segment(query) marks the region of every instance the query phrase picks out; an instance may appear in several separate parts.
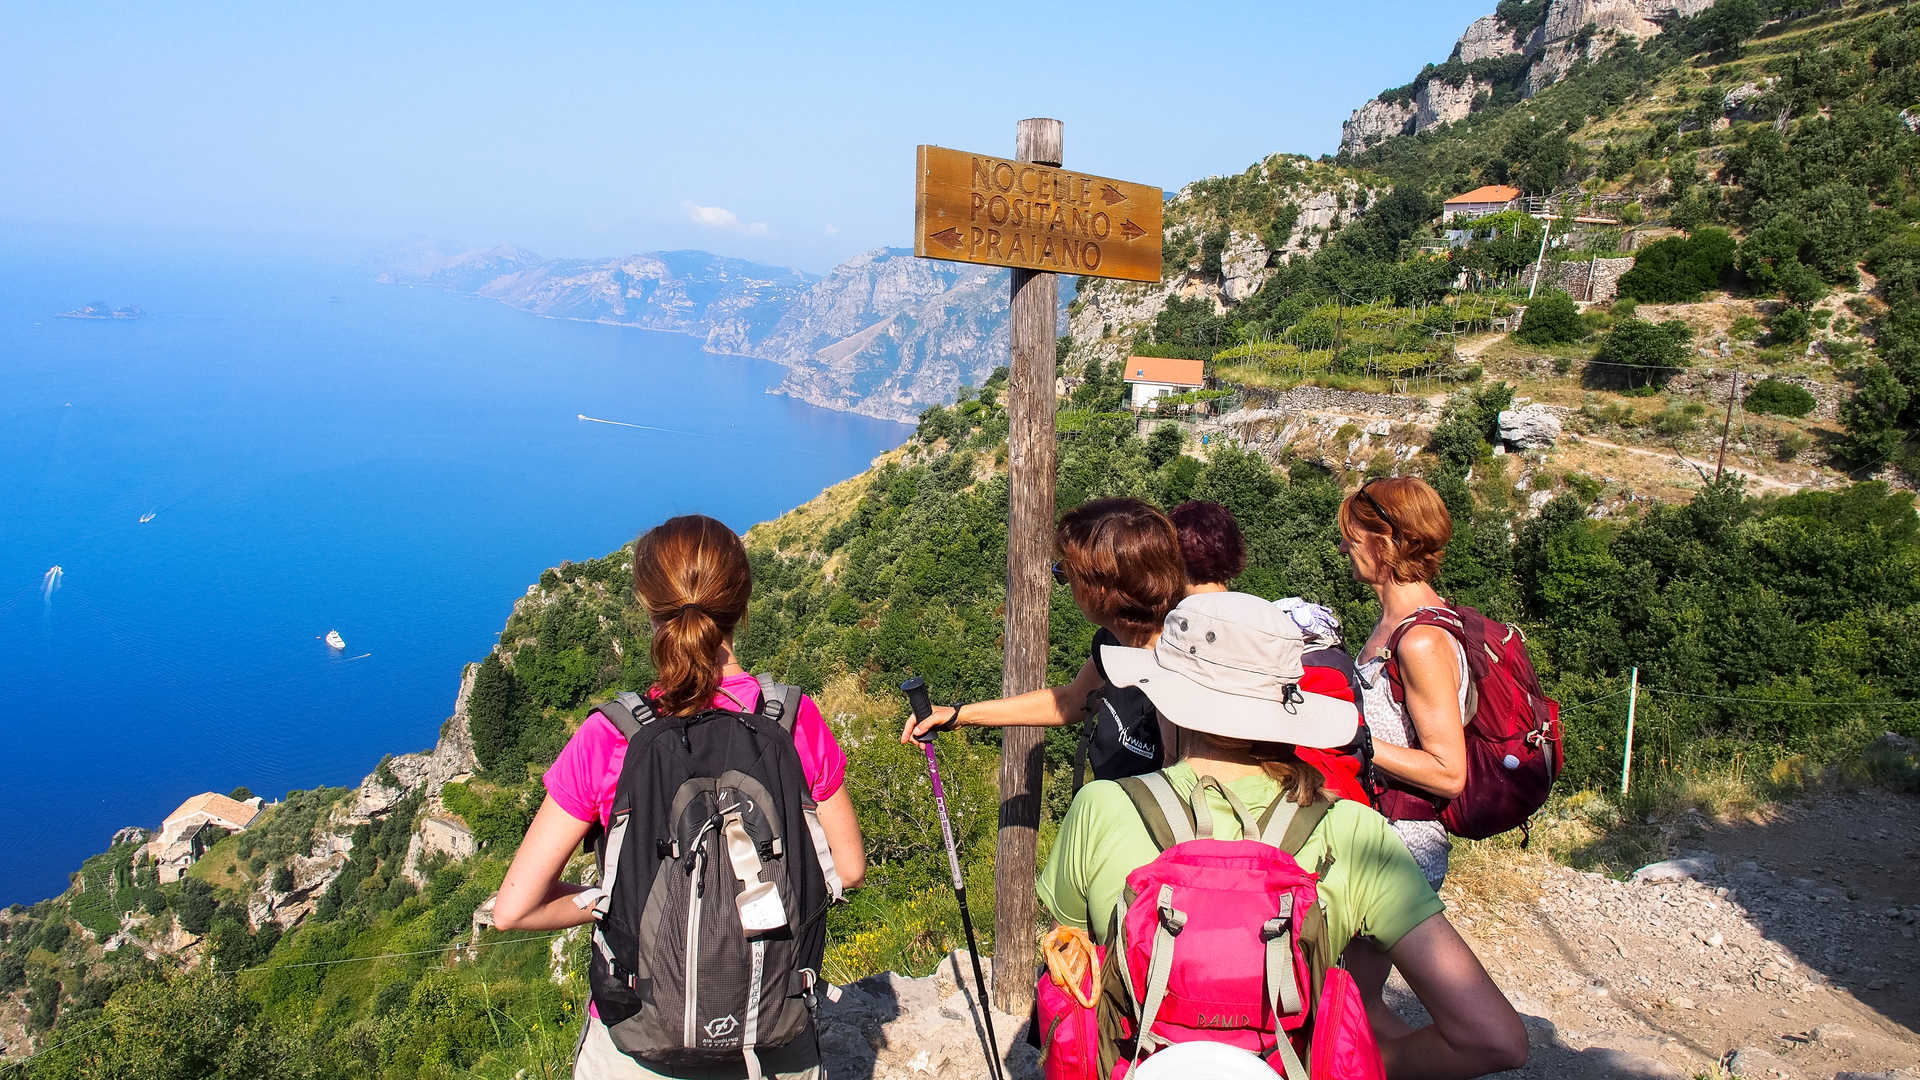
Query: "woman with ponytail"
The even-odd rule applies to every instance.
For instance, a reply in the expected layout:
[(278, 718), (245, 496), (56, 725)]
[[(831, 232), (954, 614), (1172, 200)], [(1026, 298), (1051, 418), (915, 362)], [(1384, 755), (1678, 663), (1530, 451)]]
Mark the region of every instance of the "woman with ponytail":
[[(653, 623), (650, 654), (658, 679), (646, 696), (660, 716), (690, 716), (712, 708), (751, 713), (759, 706), (760, 684), (739, 662), (733, 646), (736, 630), (747, 611), (753, 579), (742, 540), (717, 519), (695, 515), (674, 518), (642, 535), (634, 547), (633, 591)], [(508, 871), (496, 901), (495, 918), (499, 929), (562, 929), (592, 922), (592, 906), (577, 902), (585, 887), (560, 880), (567, 863), (594, 827), (607, 827), (629, 743), (606, 716), (597, 710), (587, 717), (544, 777), (547, 794)], [(847, 761), (812, 699), (800, 696), (793, 738), (841, 886), (852, 889), (865, 875), (863, 841), (848, 792), (842, 786)], [(576, 1080), (662, 1077), (618, 1050), (591, 1005), (574, 1071)], [(792, 1080), (814, 1080), (822, 1075), (817, 1046), (805, 1039), (806, 1045), (771, 1049), (759, 1055), (766, 1076)], [(700, 1072), (700, 1077), (747, 1076), (744, 1064), (737, 1073)]]

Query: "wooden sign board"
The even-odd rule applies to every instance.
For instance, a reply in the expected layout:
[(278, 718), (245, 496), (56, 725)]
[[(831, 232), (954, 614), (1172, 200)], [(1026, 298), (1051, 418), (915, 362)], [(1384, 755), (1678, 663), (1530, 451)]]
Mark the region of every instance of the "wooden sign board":
[(1154, 282), (1162, 278), (1162, 189), (1039, 164), (922, 145), (918, 147), (915, 234), (916, 256), (1032, 270)]

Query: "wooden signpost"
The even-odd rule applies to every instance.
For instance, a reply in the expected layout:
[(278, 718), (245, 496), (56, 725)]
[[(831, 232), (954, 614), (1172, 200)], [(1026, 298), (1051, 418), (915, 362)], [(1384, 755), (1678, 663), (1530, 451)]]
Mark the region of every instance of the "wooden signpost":
[[(1056, 462), (1054, 385), (1059, 272), (1151, 282), (1160, 280), (1163, 200), (1158, 188), (1062, 170), (1063, 125), (1057, 119), (1020, 120), (1013, 160), (923, 145), (918, 148), (915, 235), (916, 256), (1012, 267), (1009, 414), (1009, 529), (1002, 693), (1010, 696), (1042, 688), (1046, 678)], [(1003, 728), (999, 827), (996, 856), (995, 947), (1012, 962), (995, 965), (993, 1003), (1004, 1012), (1023, 1017), (1033, 1004), (1032, 966), (1022, 959), (1034, 940), (1037, 832), (1042, 774), (1042, 730), (1034, 727)]]

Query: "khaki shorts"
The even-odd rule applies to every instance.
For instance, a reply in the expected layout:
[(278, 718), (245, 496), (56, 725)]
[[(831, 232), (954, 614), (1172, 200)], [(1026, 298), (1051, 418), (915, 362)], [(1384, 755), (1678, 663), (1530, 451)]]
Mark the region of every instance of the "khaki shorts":
[[(598, 1019), (589, 1014), (577, 1050), (572, 1080), (737, 1080), (748, 1076), (744, 1060), (735, 1068), (671, 1074), (656, 1073), (619, 1050), (612, 1041), (608, 1027)], [(820, 1063), (817, 1040), (809, 1036), (796, 1045), (776, 1049), (770, 1048), (759, 1051), (759, 1060), (766, 1080), (827, 1080), (824, 1066)]]

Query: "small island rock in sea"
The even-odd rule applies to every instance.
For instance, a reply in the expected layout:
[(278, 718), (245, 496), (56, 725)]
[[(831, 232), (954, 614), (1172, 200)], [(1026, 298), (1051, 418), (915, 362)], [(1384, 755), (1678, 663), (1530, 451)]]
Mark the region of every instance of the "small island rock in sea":
[(58, 313), (57, 317), (75, 319), (109, 319), (128, 320), (141, 318), (144, 314), (143, 310), (137, 306), (128, 306), (117, 308), (112, 308), (103, 303), (92, 303), (67, 312)]

